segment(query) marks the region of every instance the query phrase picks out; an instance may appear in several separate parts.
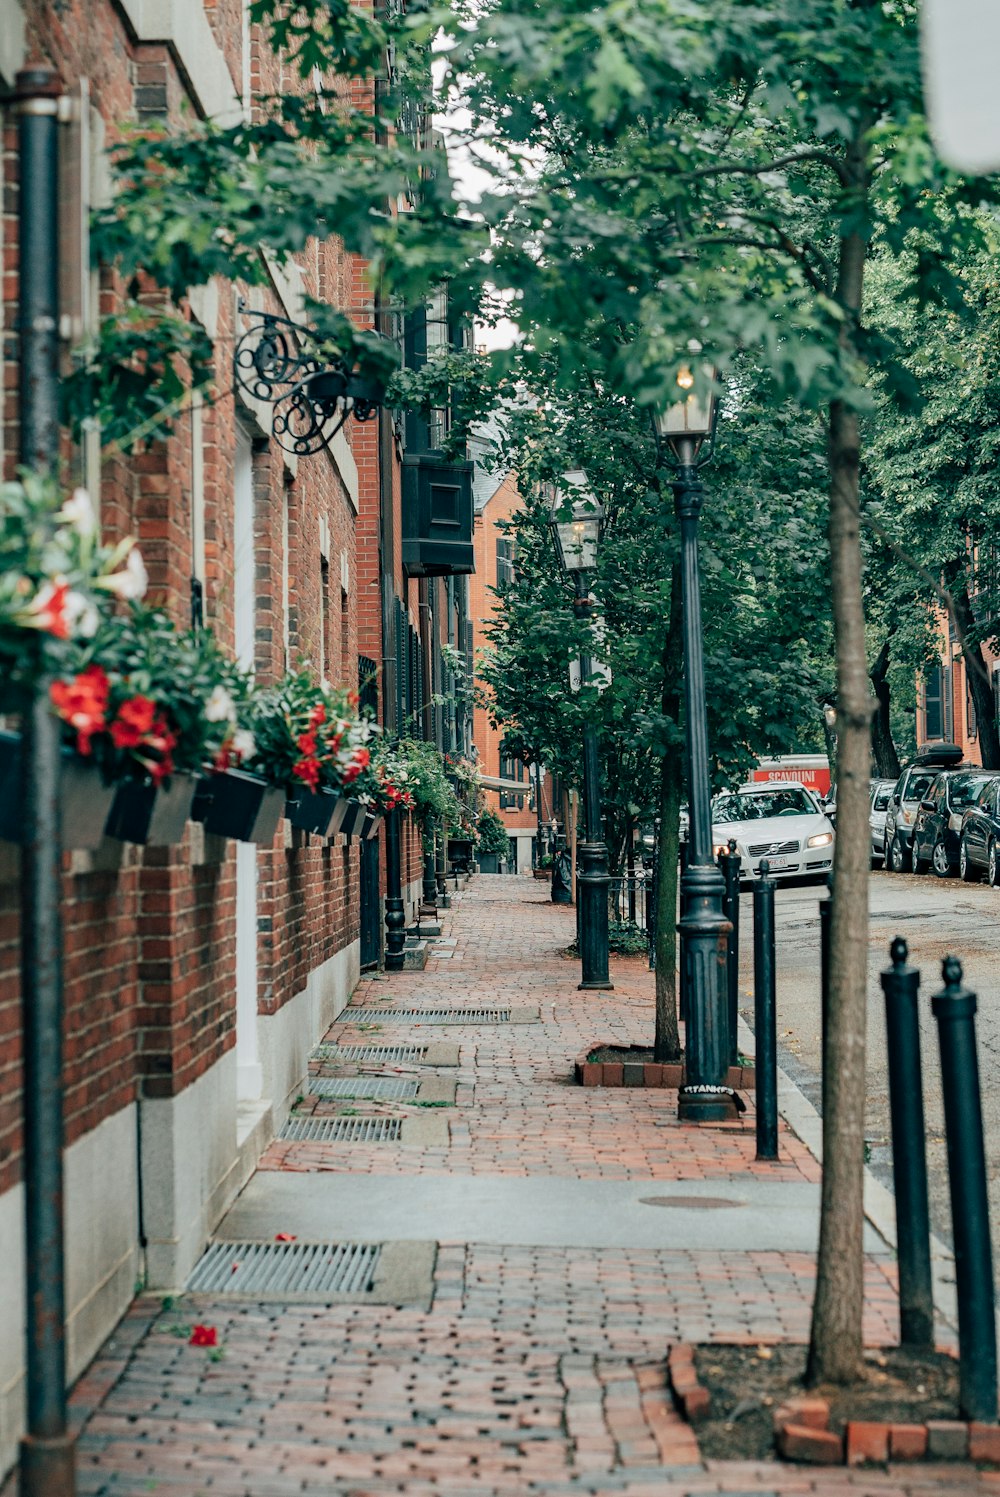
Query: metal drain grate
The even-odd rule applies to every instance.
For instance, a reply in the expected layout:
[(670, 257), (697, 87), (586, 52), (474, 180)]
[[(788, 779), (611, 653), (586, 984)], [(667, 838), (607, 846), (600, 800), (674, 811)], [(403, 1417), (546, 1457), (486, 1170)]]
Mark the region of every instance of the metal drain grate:
[(341, 1014), (341, 1019), (348, 1024), (363, 1024), (389, 1022), (410, 1022), (447, 1025), (497, 1023), (510, 1023), (512, 1011), (508, 1008), (478, 1009), (469, 1008), (445, 1009), (382, 1009), (348, 1008)]
[(297, 1141), (377, 1143), (400, 1141), (401, 1136), (401, 1119), (381, 1117), (360, 1117), (320, 1118), (308, 1117), (288, 1119), (281, 1135), (282, 1139)]
[(365, 1098), (384, 1100), (408, 1101), (416, 1097), (419, 1082), (414, 1078), (375, 1077), (320, 1078), (310, 1077), (307, 1083), (309, 1094), (317, 1097), (334, 1099)]
[(190, 1292), (293, 1299), (320, 1299), (328, 1295), (357, 1294), (370, 1290), (381, 1251), (380, 1245), (289, 1242), (224, 1241), (211, 1244), (195, 1268), (186, 1286)]
[(391, 1064), (420, 1063), (426, 1052), (426, 1046), (383, 1046), (320, 1044), (313, 1050), (311, 1059), (321, 1063), (352, 1062)]

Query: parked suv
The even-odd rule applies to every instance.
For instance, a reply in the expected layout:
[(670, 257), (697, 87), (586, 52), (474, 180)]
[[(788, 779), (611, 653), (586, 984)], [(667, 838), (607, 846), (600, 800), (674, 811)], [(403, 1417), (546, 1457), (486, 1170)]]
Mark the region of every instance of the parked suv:
[(896, 782), (892, 780), (876, 779), (871, 782), (870, 795), (871, 862), (873, 867), (881, 866), (885, 860), (885, 830), (886, 816), (889, 800)]
[(965, 881), (970, 882), (980, 878), (985, 870), (990, 884), (995, 887), (1000, 886), (1000, 775), (993, 774), (984, 784), (975, 800), (964, 812), (960, 837), (959, 860), (959, 872)]
[(893, 789), (886, 812), (885, 835), (885, 860), (887, 868), (896, 873), (907, 872), (911, 865), (913, 831), (921, 801), (926, 798), (934, 781), (939, 773), (958, 769), (963, 751), (956, 745), (941, 745), (918, 756), (912, 765), (902, 772)]
[(959, 871), (960, 839), (963, 828), (963, 814), (986, 786), (998, 778), (994, 772), (967, 769), (963, 771), (945, 771), (938, 774), (927, 795), (920, 803), (913, 829), (912, 848), (912, 861), (914, 872), (923, 872), (930, 866), (939, 877), (948, 877)]

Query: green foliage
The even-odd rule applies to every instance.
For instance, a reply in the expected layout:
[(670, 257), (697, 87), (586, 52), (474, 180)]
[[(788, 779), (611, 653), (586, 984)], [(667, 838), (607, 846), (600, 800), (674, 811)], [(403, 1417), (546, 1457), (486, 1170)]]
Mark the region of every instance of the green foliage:
[(443, 755), (434, 742), (412, 739), (403, 739), (395, 746), (394, 753), (405, 765), (405, 779), (396, 780), (412, 797), (416, 819), (426, 833), (431, 824), (441, 818), (449, 825), (460, 819), (460, 807), (454, 788), (448, 778)]
[(481, 811), (477, 822), (475, 844), (478, 852), (506, 856), (509, 851), (509, 834), (503, 820), (494, 809), (487, 807)]
[(245, 719), (253, 737), (254, 749), (246, 767), (275, 783), (292, 789), (305, 787), (314, 791), (324, 788), (340, 790), (356, 781), (368, 766), (370, 726), (358, 718), (356, 695), (344, 689), (316, 683), (308, 666), (304, 665), (274, 686), (252, 693)]

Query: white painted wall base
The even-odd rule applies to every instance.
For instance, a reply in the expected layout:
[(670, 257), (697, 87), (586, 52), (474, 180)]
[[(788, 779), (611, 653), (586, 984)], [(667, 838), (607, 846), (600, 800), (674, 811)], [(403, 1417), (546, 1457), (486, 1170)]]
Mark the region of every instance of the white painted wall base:
[(197, 1080), (174, 1097), (141, 1100), (140, 1108), (143, 1221), (146, 1238), (146, 1280), (150, 1288), (174, 1291), (182, 1287), (216, 1223), (237, 1192), (237, 1083), (235, 1050), (230, 1050)]
[(416, 921), (418, 908), (422, 898), (423, 881), (421, 876), (403, 888), (402, 894), (407, 925)]
[(275, 1131), (282, 1126), (307, 1072), (308, 1055), (347, 1004), (360, 976), (360, 939), (340, 951), (311, 973), (305, 988), (274, 1015), (258, 1015), (258, 1052), (262, 1068), (264, 1096), (270, 1099)]
[[(131, 1301), (139, 1273), (137, 1111), (134, 1103), (104, 1121), (65, 1151), (64, 1208), (66, 1260), (67, 1366), (71, 1380), (84, 1370)], [(0, 1339), (0, 1480), (15, 1460), (24, 1417), (25, 1260), (23, 1188), (20, 1184), (0, 1197), (0, 1304), (4, 1331)]]

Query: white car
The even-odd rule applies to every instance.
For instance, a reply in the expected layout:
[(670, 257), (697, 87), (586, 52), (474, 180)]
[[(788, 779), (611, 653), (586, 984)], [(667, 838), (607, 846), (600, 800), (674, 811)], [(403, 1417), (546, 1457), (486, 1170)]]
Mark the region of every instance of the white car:
[(718, 795), (712, 802), (712, 833), (714, 854), (727, 850), (730, 838), (736, 839), (741, 860), (741, 879), (749, 882), (760, 875), (760, 862), (766, 858), (772, 876), (779, 879), (801, 877), (824, 878), (832, 867), (835, 831), (812, 792), (799, 782), (748, 783), (735, 791)]

